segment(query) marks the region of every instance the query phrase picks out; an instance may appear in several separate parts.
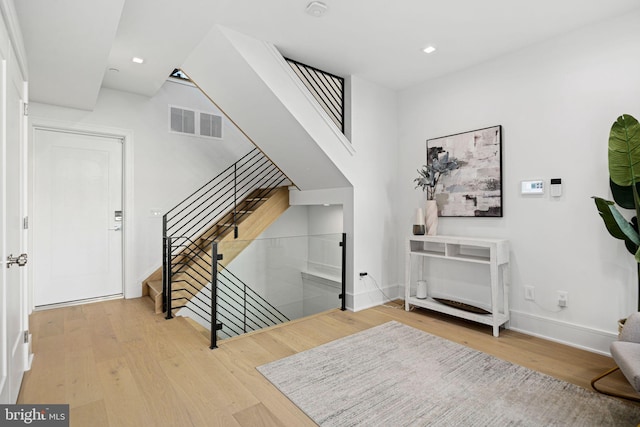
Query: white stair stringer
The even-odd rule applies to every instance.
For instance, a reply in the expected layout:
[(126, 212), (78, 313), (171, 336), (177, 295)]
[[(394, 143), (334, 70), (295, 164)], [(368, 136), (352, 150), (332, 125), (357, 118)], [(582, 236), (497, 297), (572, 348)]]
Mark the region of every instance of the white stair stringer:
[(354, 181), (349, 172), (353, 170), (354, 151), (346, 137), (339, 130), (298, 78), (275, 47), (271, 44), (216, 25), (187, 58), (182, 68), (189, 77), (301, 190), (311, 190), (350, 187)]

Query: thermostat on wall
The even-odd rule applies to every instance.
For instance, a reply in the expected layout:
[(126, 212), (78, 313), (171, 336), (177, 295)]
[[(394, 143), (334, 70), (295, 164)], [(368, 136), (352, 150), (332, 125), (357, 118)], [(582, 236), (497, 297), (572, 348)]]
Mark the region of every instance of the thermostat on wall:
[(527, 181), (521, 181), (521, 194), (525, 195), (529, 195), (544, 194), (544, 187), (543, 180), (531, 180)]

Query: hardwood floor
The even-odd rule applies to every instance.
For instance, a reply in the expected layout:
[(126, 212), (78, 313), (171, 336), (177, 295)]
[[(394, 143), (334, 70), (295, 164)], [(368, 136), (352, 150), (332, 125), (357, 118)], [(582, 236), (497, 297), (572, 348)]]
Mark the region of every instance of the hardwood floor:
[[(501, 331), (499, 338), (493, 338), (489, 327), (422, 310), (405, 312), (401, 305), (377, 307), (355, 313), (336, 310), (221, 342), (217, 350), (208, 350), (208, 340), (181, 317), (168, 321), (153, 312), (153, 303), (148, 298), (117, 300), (36, 312), (30, 317), (34, 357), (32, 368), (25, 376), (18, 403), (69, 403), (71, 426), (313, 426), (313, 422), (257, 372), (255, 367), (391, 320), (397, 321), (581, 386), (589, 389), (589, 380), (614, 364), (610, 358), (507, 330)], [(601, 383), (617, 390), (632, 390), (622, 376), (618, 375)]]

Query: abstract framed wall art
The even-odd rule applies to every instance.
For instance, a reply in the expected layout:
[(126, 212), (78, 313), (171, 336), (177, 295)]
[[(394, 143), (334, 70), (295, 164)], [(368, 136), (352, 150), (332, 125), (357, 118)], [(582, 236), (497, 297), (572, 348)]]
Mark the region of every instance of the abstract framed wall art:
[(437, 185), (435, 198), (437, 202), (439, 217), (503, 217), (501, 159), (502, 129), (501, 125), (427, 140), (427, 164), (431, 164), (436, 159), (444, 159), (448, 154), (448, 160), (455, 159), (459, 167), (449, 172), (441, 177)]

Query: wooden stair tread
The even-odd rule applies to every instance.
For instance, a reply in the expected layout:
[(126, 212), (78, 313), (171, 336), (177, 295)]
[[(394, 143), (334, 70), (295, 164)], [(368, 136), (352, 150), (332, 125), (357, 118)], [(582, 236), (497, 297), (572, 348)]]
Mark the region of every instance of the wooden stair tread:
[(163, 312), (162, 301), (163, 285), (162, 280), (146, 280), (144, 283), (147, 289), (147, 295), (151, 298), (154, 303), (155, 311), (156, 314), (159, 314)]
[(149, 288), (150, 294), (154, 296), (158, 294), (162, 294), (163, 288), (162, 280), (150, 280), (146, 282), (146, 283)]

